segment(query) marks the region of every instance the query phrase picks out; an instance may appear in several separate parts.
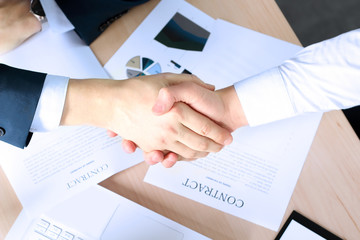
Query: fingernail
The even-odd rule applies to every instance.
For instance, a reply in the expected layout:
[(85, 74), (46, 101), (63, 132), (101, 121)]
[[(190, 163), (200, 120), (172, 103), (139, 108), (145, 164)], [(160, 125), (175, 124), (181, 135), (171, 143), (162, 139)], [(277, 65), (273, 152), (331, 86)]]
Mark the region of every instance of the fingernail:
[(224, 145), (228, 145), (232, 143), (232, 137), (229, 138), (224, 141)]

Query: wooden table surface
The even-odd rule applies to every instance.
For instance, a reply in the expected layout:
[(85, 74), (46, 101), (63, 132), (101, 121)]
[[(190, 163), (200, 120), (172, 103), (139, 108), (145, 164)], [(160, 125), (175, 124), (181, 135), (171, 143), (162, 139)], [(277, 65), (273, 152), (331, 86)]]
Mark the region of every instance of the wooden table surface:
[[(294, 209), (298, 211), (344, 239), (360, 239), (360, 142), (347, 120), (341, 111), (333, 111), (324, 115), (292, 197), (284, 216), (283, 223)], [(101, 183), (105, 187), (160, 214), (213, 239), (253, 239), (260, 240), (273, 239), (277, 233), (241, 219), (161, 189), (143, 182), (148, 166), (143, 163), (117, 174)], [(220, 18), (292, 43), (300, 44), (297, 38), (278, 7), (274, 0), (189, 0), (189, 2), (214, 18)], [(134, 9), (111, 25), (91, 46), (101, 63), (105, 64), (126, 39), (160, 0), (152, 0), (147, 3)], [(4, 239), (11, 226), (20, 212), (22, 207), (2, 170), (0, 168), (0, 239)]]

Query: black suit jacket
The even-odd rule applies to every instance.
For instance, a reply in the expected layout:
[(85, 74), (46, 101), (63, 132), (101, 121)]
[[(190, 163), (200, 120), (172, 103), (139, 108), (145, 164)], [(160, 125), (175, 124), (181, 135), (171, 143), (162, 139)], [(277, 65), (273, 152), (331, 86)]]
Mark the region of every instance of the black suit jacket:
[[(21, 148), (27, 146), (31, 137), (31, 133), (29, 132), (41, 93), (46, 74), (22, 70), (0, 64), (0, 140)], [(114, 0), (56, 0), (59, 6), (67, 17), (75, 27), (75, 30), (82, 39), (88, 44), (97, 38), (106, 27), (129, 9), (149, 0), (130, 0), (126, 1)]]
[(120, 0), (55, 0), (66, 16), (71, 22), (75, 26), (75, 30), (82, 39), (88, 44), (95, 40), (108, 25), (112, 22), (118, 18), (123, 14), (129, 9), (135, 6), (148, 1), (149, 0), (126, 0), (128, 1)]

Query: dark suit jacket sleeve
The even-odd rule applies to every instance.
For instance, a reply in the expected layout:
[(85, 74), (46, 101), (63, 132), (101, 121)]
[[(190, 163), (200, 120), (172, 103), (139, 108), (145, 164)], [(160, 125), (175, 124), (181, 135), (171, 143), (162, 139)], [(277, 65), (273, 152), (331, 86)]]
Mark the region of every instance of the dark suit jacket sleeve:
[(28, 144), (32, 134), (29, 132), (40, 96), (46, 76), (46, 74), (33, 72), (10, 67), (6, 65), (0, 64), (0, 140), (21, 148), (24, 148)]
[(77, 33), (88, 45), (96, 39), (105, 29), (109, 25), (127, 11), (131, 8), (143, 3), (147, 2), (149, 0), (56, 0), (57, 3), (62, 10), (66, 16), (74, 26)]

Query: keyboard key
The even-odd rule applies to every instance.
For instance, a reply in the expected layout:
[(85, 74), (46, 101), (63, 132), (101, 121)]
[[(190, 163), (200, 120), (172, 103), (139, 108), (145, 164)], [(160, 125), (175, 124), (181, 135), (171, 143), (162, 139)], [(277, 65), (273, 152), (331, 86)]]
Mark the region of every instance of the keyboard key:
[(28, 234), (25, 239), (28, 240), (51, 240), (48, 237), (44, 236), (43, 235), (36, 232), (32, 232)]
[(59, 234), (54, 233), (48, 230), (45, 234), (45, 236), (53, 240), (57, 240), (57, 239), (59, 236)]
[(37, 221), (37, 225), (38, 225), (42, 227), (47, 229), (50, 225), (51, 224), (47, 221), (43, 219), (39, 219), (38, 223)]
[(64, 231), (63, 231), (60, 236), (60, 240), (74, 240), (75, 236), (72, 234), (68, 232)]
[(29, 240), (95, 240), (89, 237), (72, 229), (58, 222), (55, 222), (46, 218), (43, 215), (41, 218), (34, 222), (32, 226), (29, 228), (27, 233), (24, 239)]
[(62, 229), (54, 225), (51, 225), (48, 229), (48, 231), (50, 231), (58, 235), (60, 235), (60, 234), (62, 231)]
[(34, 229), (35, 232), (36, 230), (36, 232), (44, 234), (47, 230), (47, 228), (45, 228), (39, 225), (36, 225)]

